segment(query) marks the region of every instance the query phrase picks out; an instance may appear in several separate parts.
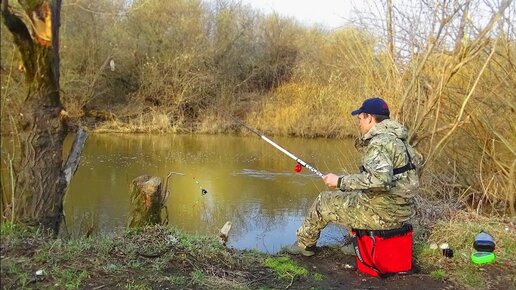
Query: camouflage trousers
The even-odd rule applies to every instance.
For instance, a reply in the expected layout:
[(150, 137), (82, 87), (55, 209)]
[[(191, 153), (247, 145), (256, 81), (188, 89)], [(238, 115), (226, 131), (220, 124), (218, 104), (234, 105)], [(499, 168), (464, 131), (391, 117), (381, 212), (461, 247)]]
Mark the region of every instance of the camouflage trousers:
[(349, 228), (354, 228), (375, 230), (384, 229), (392, 229), (401, 227), (403, 223), (411, 218), (414, 213), (410, 204), (395, 197), (393, 198), (382, 196), (368, 195), (359, 191), (350, 192), (332, 191), (326, 191), (319, 194), (319, 195), (312, 205), (306, 218), (296, 233), (298, 238), (298, 244), (302, 247), (306, 247), (315, 246), (321, 232), (330, 222), (343, 225)]

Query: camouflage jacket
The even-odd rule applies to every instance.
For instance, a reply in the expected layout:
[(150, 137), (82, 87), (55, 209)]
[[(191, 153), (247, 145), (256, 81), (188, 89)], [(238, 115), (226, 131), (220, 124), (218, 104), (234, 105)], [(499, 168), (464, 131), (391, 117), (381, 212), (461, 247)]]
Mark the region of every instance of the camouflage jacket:
[(345, 175), (339, 178), (338, 188), (343, 191), (348, 191), (359, 190), (371, 197), (385, 196), (388, 200), (378, 201), (381, 203), (386, 202), (390, 204), (395, 203), (401, 205), (407, 204), (411, 198), (415, 195), (416, 191), (419, 186), (419, 179), (416, 170), (410, 170), (394, 175), (393, 169), (397, 168), (401, 168), (409, 162), (409, 158), (418, 169), (421, 165), (422, 159), (420, 156), (406, 141), (408, 135), (407, 130), (404, 126), (393, 120), (387, 119), (377, 124), (372, 128), (365, 135), (360, 138), (359, 150), (363, 151), (364, 155), (362, 160), (363, 168), (361, 173), (355, 174)]

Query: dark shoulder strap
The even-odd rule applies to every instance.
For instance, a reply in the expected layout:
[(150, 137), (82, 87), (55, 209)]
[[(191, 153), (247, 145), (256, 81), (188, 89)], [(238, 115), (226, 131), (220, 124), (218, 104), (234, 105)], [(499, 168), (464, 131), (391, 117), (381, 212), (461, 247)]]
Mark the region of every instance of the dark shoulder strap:
[[(410, 170), (415, 170), (416, 168), (415, 164), (412, 162), (412, 158), (409, 152), (406, 144), (404, 140), (396, 137), (399, 140), (401, 140), (405, 148), (405, 152), (406, 152), (408, 158), (408, 162), (404, 166), (396, 168), (393, 169), (393, 175), (395, 175), (403, 173)], [(362, 164), (359, 168), (360, 172), (366, 172), (365, 168)], [(396, 135), (389, 134), (389, 135), (394, 136)], [(374, 135), (373, 139), (375, 137)]]
[(416, 168), (417, 167), (413, 164), (411, 156), (409, 152), (406, 144), (404, 140), (400, 139), (402, 142), (405, 148), (405, 152), (406, 152), (408, 159), (408, 163), (403, 166), (398, 168), (394, 168), (393, 170), (393, 174), (395, 175), (403, 173), (410, 170), (415, 170)]

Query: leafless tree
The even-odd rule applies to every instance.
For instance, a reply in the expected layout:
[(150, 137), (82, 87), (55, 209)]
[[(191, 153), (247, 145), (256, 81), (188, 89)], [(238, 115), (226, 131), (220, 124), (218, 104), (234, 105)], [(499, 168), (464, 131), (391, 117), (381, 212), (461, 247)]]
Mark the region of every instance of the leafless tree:
[(59, 37), (61, 0), (17, 1), (2, 0), (2, 13), (4, 22), (13, 36), (14, 41), (21, 55), (26, 79), (27, 93), (23, 101), (23, 108), (18, 118), (18, 125), (21, 136), (21, 160), (18, 170), (14, 199), (11, 203), (15, 221), (43, 228), (57, 234), (63, 217), (63, 201), (65, 192), (71, 178), (77, 167), (81, 151), (86, 138), (83, 131), (79, 132), (67, 162), (63, 165), (63, 142), (68, 132), (67, 114), (60, 100)]

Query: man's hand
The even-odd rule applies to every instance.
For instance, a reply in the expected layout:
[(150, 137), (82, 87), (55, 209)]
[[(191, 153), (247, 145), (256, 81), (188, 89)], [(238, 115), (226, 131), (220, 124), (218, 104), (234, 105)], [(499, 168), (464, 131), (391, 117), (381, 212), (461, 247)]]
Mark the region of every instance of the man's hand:
[(338, 183), (339, 176), (336, 175), (332, 173), (330, 173), (328, 174), (323, 176), (322, 178), (326, 185), (331, 189), (333, 189), (337, 187), (337, 183)]

